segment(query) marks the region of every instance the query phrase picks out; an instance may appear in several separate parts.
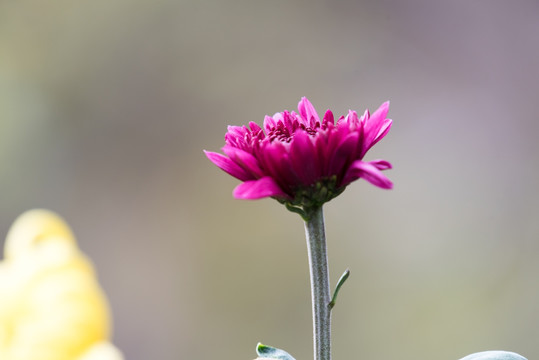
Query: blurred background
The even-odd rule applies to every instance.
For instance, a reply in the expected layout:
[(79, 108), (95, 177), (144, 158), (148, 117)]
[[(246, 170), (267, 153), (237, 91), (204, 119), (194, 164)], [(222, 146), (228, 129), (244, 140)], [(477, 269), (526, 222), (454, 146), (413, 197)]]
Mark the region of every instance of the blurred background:
[(376, 107), (389, 98), (394, 125), (389, 135), (368, 154), (367, 159), (384, 158), (395, 166), (388, 174), (396, 188), (385, 192), (360, 179), (325, 207), (332, 285), (348, 266), (353, 273), (342, 290), (333, 315), (334, 359), (457, 359), (469, 353), (490, 349), (514, 350), (531, 359), (539, 357), (539, 189), (539, 116), (539, 3), (535, 0), (450, 1), (240, 0), (108, 0), (78, 1), (0, 0), (0, 229), (4, 235), (17, 215), (30, 208), (45, 207), (61, 213), (73, 227), (83, 251), (93, 259), (114, 314), (114, 341), (130, 359), (254, 359), (257, 341), (286, 349), (298, 359), (312, 359), (311, 318), (307, 256), (302, 220), (271, 199), (252, 202), (232, 199), (231, 191), (239, 183), (205, 158), (202, 149), (217, 151), (224, 145), (225, 126), (262, 122), (265, 114), (294, 109), (302, 96), (307, 96), (321, 113), (330, 107), (337, 115)]

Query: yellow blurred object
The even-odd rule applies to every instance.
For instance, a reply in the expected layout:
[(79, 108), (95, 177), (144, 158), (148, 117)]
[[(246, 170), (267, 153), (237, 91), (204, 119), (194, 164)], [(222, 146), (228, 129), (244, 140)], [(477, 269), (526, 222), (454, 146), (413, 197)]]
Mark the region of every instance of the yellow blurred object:
[(105, 296), (97, 281), (91, 262), (80, 251), (72, 232), (63, 219), (50, 211), (37, 209), (29, 211), (21, 215), (12, 226), (7, 236), (4, 249), (5, 259), (0, 262), (0, 360), (123, 360), (123, 355), (108, 341), (110, 334), (109, 308)]

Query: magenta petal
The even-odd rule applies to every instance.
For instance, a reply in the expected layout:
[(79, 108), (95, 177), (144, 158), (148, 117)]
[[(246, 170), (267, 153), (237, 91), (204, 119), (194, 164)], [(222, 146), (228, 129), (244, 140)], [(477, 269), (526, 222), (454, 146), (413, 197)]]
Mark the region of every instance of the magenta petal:
[(251, 121), (250, 123), (249, 121), (249, 127), (251, 130), (251, 131), (255, 133), (261, 130), (261, 127), (256, 123)]
[(272, 197), (289, 198), (271, 177), (264, 177), (256, 180), (247, 181), (239, 185), (235, 188), (233, 192), (233, 196), (238, 199), (258, 199), (268, 197)]
[(314, 107), (309, 100), (305, 97), (303, 97), (300, 101), (298, 105), (298, 109), (301, 116), (306, 122), (305, 124), (312, 128), (314, 128), (317, 122), (319, 123), (320, 121), (319, 117)]
[(243, 139), (248, 131), (246, 127), (244, 126), (228, 126), (227, 130), (228, 130), (225, 136), (225, 140), (227, 138), (231, 140), (233, 139), (236, 141)]
[(389, 108), (389, 102), (385, 102), (385, 103), (381, 105), (371, 117), (366, 119), (364, 123), (364, 137), (362, 151), (362, 156), (374, 145), (384, 137), (388, 132), (392, 124), (392, 120), (386, 118)]
[(314, 147), (316, 152), (316, 155), (318, 162), (319, 171), (321, 176), (324, 176), (328, 174), (329, 163), (329, 159), (332, 154), (329, 149), (329, 139), (327, 133), (319, 133), (315, 139)]
[(285, 191), (288, 190), (285, 186), (285, 184), (294, 184), (298, 182), (296, 174), (291, 174), (291, 169), (288, 152), (288, 146), (285, 146), (279, 142), (274, 142), (272, 143), (267, 143), (260, 149), (259, 156), (261, 167), (265, 169), (265, 174), (272, 177)]
[(242, 181), (250, 180), (254, 179), (254, 177), (233, 161), (227, 157), (221, 154), (204, 150), (204, 152), (209, 159), (211, 161), (220, 168), (224, 171)]
[(324, 133), (319, 133), (316, 140), (315, 144), (318, 152), (318, 156), (320, 164), (321, 170), (321, 174), (325, 176), (330, 176), (335, 175), (330, 172), (330, 166), (333, 160), (337, 146), (341, 143), (342, 139), (346, 138), (349, 135), (350, 131), (348, 127), (340, 126), (341, 127), (332, 128), (330, 132)]
[(390, 119), (385, 119), (378, 133), (375, 138), (375, 143), (382, 139), (389, 131), (391, 127), (392, 123), (392, 120)]
[(303, 185), (310, 185), (316, 182), (320, 174), (319, 162), (317, 156), (311, 137), (304, 131), (297, 131), (291, 143), (290, 152), (290, 158), (292, 166), (303, 183)]
[(245, 171), (254, 175), (250, 178), (259, 178), (264, 175), (263, 171), (260, 169), (258, 161), (253, 155), (243, 150), (234, 147), (227, 146), (223, 147), (223, 152), (231, 159), (237, 164), (242, 167)]
[(328, 109), (325, 114), (323, 119), (323, 123), (326, 124), (331, 123), (329, 124), (334, 125), (335, 124), (333, 112), (329, 109)]
[(354, 130), (359, 124), (359, 119), (356, 111), (350, 110), (347, 116), (346, 115), (345, 120)]
[(273, 118), (267, 115), (266, 114), (263, 124), (264, 130), (268, 133), (274, 128), (276, 127), (277, 123)]
[(266, 142), (261, 145), (258, 154), (258, 158), (261, 167), (265, 169), (265, 173), (275, 178), (279, 176), (280, 170), (278, 166), (277, 167), (278, 160), (285, 156), (287, 153), (287, 149), (282, 143), (278, 142)]
[(343, 180), (343, 186), (344, 186), (359, 178), (363, 178), (368, 181), (372, 184), (381, 188), (388, 189), (393, 189), (393, 184), (381, 171), (378, 167), (379, 166), (383, 168), (390, 164), (386, 162), (382, 164), (382, 161), (377, 161), (373, 163), (357, 160), (351, 165), (346, 174)]
[(357, 132), (353, 132), (344, 137), (337, 146), (329, 164), (329, 171), (330, 175), (338, 175), (340, 179), (340, 177), (344, 175), (344, 171), (345, 169), (355, 157), (356, 150), (358, 145), (359, 134)]
[(227, 133), (233, 136), (238, 136), (242, 137), (246, 131), (246, 128), (243, 126), (237, 126), (229, 125), (227, 128)]
[(371, 120), (380, 121), (384, 120), (388, 114), (390, 102), (389, 101), (385, 101), (370, 117)]
[(226, 134), (225, 135), (225, 142), (229, 145), (233, 146), (237, 146), (242, 143), (243, 143), (245, 137), (246, 131), (247, 130), (243, 127), (235, 126), (228, 126), (228, 130)]
[(261, 167), (265, 170), (265, 174), (273, 178), (283, 191), (287, 192), (291, 191), (291, 187), (302, 184), (301, 180), (296, 171), (290, 157), (290, 144), (285, 145), (279, 142), (274, 142), (272, 143), (267, 143), (260, 149), (259, 156)]
[(378, 134), (369, 142), (365, 142), (362, 154), (362, 156), (372, 147), (378, 142), (386, 136), (390, 129), (392, 124), (392, 120), (390, 119), (385, 119), (381, 126), (382, 127), (378, 130)]

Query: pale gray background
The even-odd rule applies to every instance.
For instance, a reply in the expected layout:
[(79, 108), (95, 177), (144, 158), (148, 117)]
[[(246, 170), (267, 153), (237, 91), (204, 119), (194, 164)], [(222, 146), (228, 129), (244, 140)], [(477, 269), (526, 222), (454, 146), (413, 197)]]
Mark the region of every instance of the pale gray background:
[(201, 149), (220, 150), (227, 124), (245, 124), (284, 109), (294, 110), (301, 96), (307, 96), (321, 113), (330, 107), (340, 116), (350, 108), (362, 111), (391, 99), (392, 131), (366, 158), (385, 158), (395, 165), (388, 175), (395, 183), (394, 191), (383, 191), (359, 180), (326, 207), (332, 284), (347, 266), (353, 271), (334, 311), (334, 359), (456, 359), (475, 351), (490, 349), (516, 350), (531, 359), (539, 358), (539, 218), (539, 118), (539, 3), (535, 0), (384, 1), (200, 0), (108, 0), (74, 1), (2, 0), (0, 6), (0, 231), (5, 234), (17, 214), (35, 206), (59, 211), (72, 225), (85, 252), (94, 260), (114, 313), (114, 340), (130, 360), (165, 359), (252, 359), (257, 341), (288, 349), (299, 360), (312, 358), (308, 271), (302, 221), (272, 200), (252, 202), (234, 200), (230, 192), (238, 182), (210, 164)]

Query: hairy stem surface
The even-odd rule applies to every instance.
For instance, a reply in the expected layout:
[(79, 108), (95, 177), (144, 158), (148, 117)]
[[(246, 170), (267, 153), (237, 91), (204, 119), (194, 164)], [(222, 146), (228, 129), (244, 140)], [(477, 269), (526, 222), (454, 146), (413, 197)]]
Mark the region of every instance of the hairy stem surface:
[(314, 352), (314, 360), (331, 360), (331, 318), (329, 276), (325, 233), (323, 213), (322, 207), (311, 211), (309, 219), (305, 223), (305, 227), (308, 250), (311, 283), (313, 324)]

